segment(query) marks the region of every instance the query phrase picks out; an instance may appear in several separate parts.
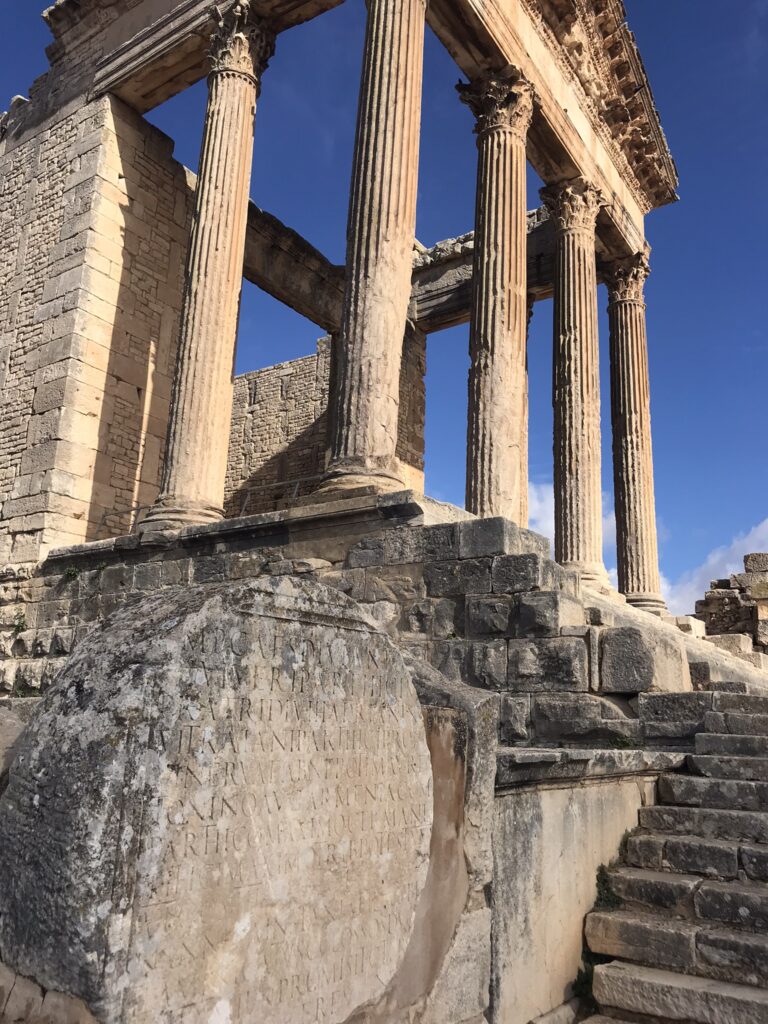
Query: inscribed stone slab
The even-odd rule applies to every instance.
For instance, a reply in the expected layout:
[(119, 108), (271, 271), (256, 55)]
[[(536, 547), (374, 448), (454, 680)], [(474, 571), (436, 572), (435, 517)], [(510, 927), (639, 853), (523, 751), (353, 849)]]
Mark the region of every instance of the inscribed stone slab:
[(120, 614), (78, 648), (23, 739), (0, 810), (0, 960), (48, 988), (82, 997), (105, 1024), (341, 1024), (360, 1004), (379, 998), (402, 960), (427, 872), (432, 816), (432, 776), (420, 705), (399, 652), (350, 599), (318, 584), (285, 577), (168, 591)]

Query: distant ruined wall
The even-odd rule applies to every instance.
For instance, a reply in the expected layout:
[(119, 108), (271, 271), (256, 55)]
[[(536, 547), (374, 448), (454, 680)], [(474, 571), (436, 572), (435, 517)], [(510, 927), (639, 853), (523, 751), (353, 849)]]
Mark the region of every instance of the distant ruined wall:
[[(234, 401), (227, 474), (225, 510), (227, 517), (251, 515), (286, 507), (292, 501), (311, 492), (324, 472), (327, 442), (327, 412), (331, 373), (332, 341), (326, 337), (319, 340), (317, 354), (238, 376), (234, 384)], [(411, 328), (405, 338), (400, 386), (400, 418), (397, 454), (403, 463), (407, 486), (423, 492), (426, 347), (425, 335)]]
[(115, 98), (103, 98), (43, 122), (18, 135), (11, 130), (0, 144), (0, 309), (0, 564), (35, 561), (53, 547), (123, 533), (130, 527), (132, 506), (150, 503), (157, 493), (175, 354), (191, 204), (187, 172), (172, 158), (173, 142)]

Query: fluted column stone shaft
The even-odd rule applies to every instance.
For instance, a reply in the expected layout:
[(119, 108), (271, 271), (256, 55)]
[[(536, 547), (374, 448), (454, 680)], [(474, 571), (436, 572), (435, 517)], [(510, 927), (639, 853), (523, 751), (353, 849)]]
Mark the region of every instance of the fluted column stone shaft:
[(249, 2), (243, 1), (222, 17), (212, 41), (208, 97), (185, 282), (178, 354), (172, 395), (166, 454), (160, 495), (141, 527), (154, 530), (172, 528), (222, 519), (233, 393), (232, 385), (253, 152), (255, 112), (261, 77), (274, 50), (274, 35), (269, 26), (251, 15)]
[(646, 252), (605, 265), (604, 272), (609, 293), (612, 429), (619, 589), (631, 604), (659, 614), (667, 609), (661, 593), (655, 504), (647, 343), (646, 308), (644, 301), (644, 285), (650, 270)]
[(610, 586), (603, 560), (599, 351), (595, 239), (596, 220), (602, 201), (599, 191), (583, 180), (579, 179), (542, 189), (542, 197), (554, 222), (556, 233), (553, 382), (554, 434), (555, 547), (557, 561), (580, 572), (584, 583), (608, 590)]
[(368, 14), (348, 224), (346, 287), (340, 340), (336, 400), (331, 410), (331, 453), (325, 489), (333, 490), (372, 484), (377, 490), (392, 490), (404, 486), (397, 453), (400, 368), (410, 295), (415, 232), (426, 0), (368, 0)]
[(527, 402), (526, 357), (527, 313), (527, 239), (526, 144), (533, 111), (533, 88), (515, 68), (500, 74), (488, 74), (459, 89), (461, 97), (475, 113), (479, 156), (478, 161), (469, 382), (466, 503), (468, 511), (481, 517), (504, 516), (523, 526), (527, 525)]

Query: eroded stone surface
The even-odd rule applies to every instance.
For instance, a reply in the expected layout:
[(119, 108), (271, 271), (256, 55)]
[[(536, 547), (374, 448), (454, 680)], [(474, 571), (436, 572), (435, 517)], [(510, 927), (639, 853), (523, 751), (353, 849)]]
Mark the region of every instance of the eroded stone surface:
[(384, 991), (403, 957), (426, 876), (432, 817), (432, 777), (420, 705), (400, 655), (351, 601), (319, 584), (274, 577), (254, 582), (187, 588), (151, 598), (110, 621), (78, 649), (25, 735), (0, 807), (0, 955), (4, 963), (49, 989), (83, 998), (104, 1024), (257, 1020), (266, 1024), (336, 1024)]

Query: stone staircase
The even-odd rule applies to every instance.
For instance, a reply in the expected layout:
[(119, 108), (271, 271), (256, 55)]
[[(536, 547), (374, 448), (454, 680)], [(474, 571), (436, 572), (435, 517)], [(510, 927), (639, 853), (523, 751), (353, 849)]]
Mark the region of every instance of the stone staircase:
[(768, 697), (724, 693), (714, 695), (714, 710), (706, 713), (683, 772), (660, 776), (658, 805), (641, 809), (639, 826), (626, 840), (620, 864), (600, 872), (598, 904), (586, 921), (586, 944), (600, 962), (594, 969), (593, 994), (602, 1016), (590, 1017), (591, 1024), (611, 1024), (615, 1021), (694, 1024), (768, 1024)]

